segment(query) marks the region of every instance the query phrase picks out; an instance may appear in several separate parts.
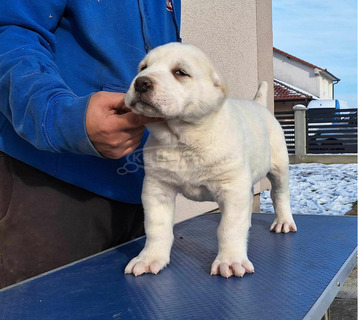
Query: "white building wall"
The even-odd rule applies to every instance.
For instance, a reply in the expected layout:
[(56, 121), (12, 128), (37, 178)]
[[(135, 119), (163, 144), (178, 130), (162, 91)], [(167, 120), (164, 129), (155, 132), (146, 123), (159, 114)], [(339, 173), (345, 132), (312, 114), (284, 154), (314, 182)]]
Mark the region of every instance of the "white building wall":
[(322, 99), (333, 99), (333, 82), (323, 77), (320, 77), (320, 93), (319, 98)]
[(274, 78), (294, 86), (315, 96), (321, 99), (333, 99), (333, 81), (326, 78), (320, 70), (302, 63), (294, 59), (289, 58), (281, 53), (274, 51), (273, 54), (273, 58)]
[(314, 95), (319, 97), (321, 93), (320, 77), (314, 73), (314, 68), (305, 65), (296, 60), (288, 58), (284, 55), (274, 51), (273, 58), (274, 77), (279, 80), (285, 82)]

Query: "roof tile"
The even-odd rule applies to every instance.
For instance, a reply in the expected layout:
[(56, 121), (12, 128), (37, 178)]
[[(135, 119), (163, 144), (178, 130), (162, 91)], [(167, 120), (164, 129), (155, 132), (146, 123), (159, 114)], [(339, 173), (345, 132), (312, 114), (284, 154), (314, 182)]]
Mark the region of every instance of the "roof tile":
[(274, 80), (274, 101), (293, 100), (313, 99), (313, 96), (309, 95), (291, 87), (275, 79)]

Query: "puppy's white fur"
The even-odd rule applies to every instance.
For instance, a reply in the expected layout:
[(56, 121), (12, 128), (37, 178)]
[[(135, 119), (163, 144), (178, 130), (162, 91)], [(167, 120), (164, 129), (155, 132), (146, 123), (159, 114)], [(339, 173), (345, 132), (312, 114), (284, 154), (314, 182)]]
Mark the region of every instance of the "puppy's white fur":
[[(140, 64), (138, 76), (134, 80), (127, 94), (125, 102), (136, 113), (165, 119), (165, 121), (149, 124), (150, 135), (144, 150), (145, 176), (142, 197), (145, 213), (145, 228), (147, 237), (145, 247), (126, 267), (125, 272), (139, 275), (148, 272), (157, 273), (170, 262), (170, 252), (173, 240), (173, 220), (175, 209), (175, 198), (178, 192), (190, 199), (200, 201), (216, 201), (222, 213), (221, 221), (218, 230), (218, 254), (212, 265), (211, 274), (220, 274), (225, 277), (242, 276), (255, 270), (247, 255), (247, 236), (250, 225), (254, 184), (267, 175), (273, 185), (271, 194), (275, 210), (275, 218), (270, 230), (281, 232), (297, 231), (291, 212), (289, 200), (289, 186), (288, 157), (284, 138), (280, 125), (269, 111), (260, 104), (265, 104), (267, 99), (267, 83), (261, 83), (254, 102), (241, 99), (226, 99), (226, 90), (225, 85), (205, 54), (193, 45), (171, 43), (157, 48), (150, 52)], [(145, 90), (141, 90), (139, 84), (144, 79), (148, 80)]]

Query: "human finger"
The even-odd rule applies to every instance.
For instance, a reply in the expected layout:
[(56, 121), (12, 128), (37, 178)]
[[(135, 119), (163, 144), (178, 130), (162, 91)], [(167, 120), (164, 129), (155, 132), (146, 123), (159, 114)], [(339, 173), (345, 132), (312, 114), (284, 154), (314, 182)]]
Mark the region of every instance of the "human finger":
[(148, 123), (163, 121), (163, 119), (145, 116), (136, 114), (132, 112), (129, 112), (124, 114), (118, 115), (118, 118), (119, 126), (125, 130), (127, 130), (133, 128), (140, 127), (145, 125)]

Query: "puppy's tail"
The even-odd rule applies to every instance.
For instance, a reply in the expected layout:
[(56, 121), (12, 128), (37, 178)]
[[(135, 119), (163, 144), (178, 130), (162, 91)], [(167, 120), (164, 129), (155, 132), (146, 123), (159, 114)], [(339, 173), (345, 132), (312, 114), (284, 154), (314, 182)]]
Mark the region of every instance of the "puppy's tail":
[(253, 100), (260, 104), (265, 106), (267, 105), (267, 101), (268, 83), (265, 81), (263, 81), (259, 84), (258, 89), (256, 94)]

